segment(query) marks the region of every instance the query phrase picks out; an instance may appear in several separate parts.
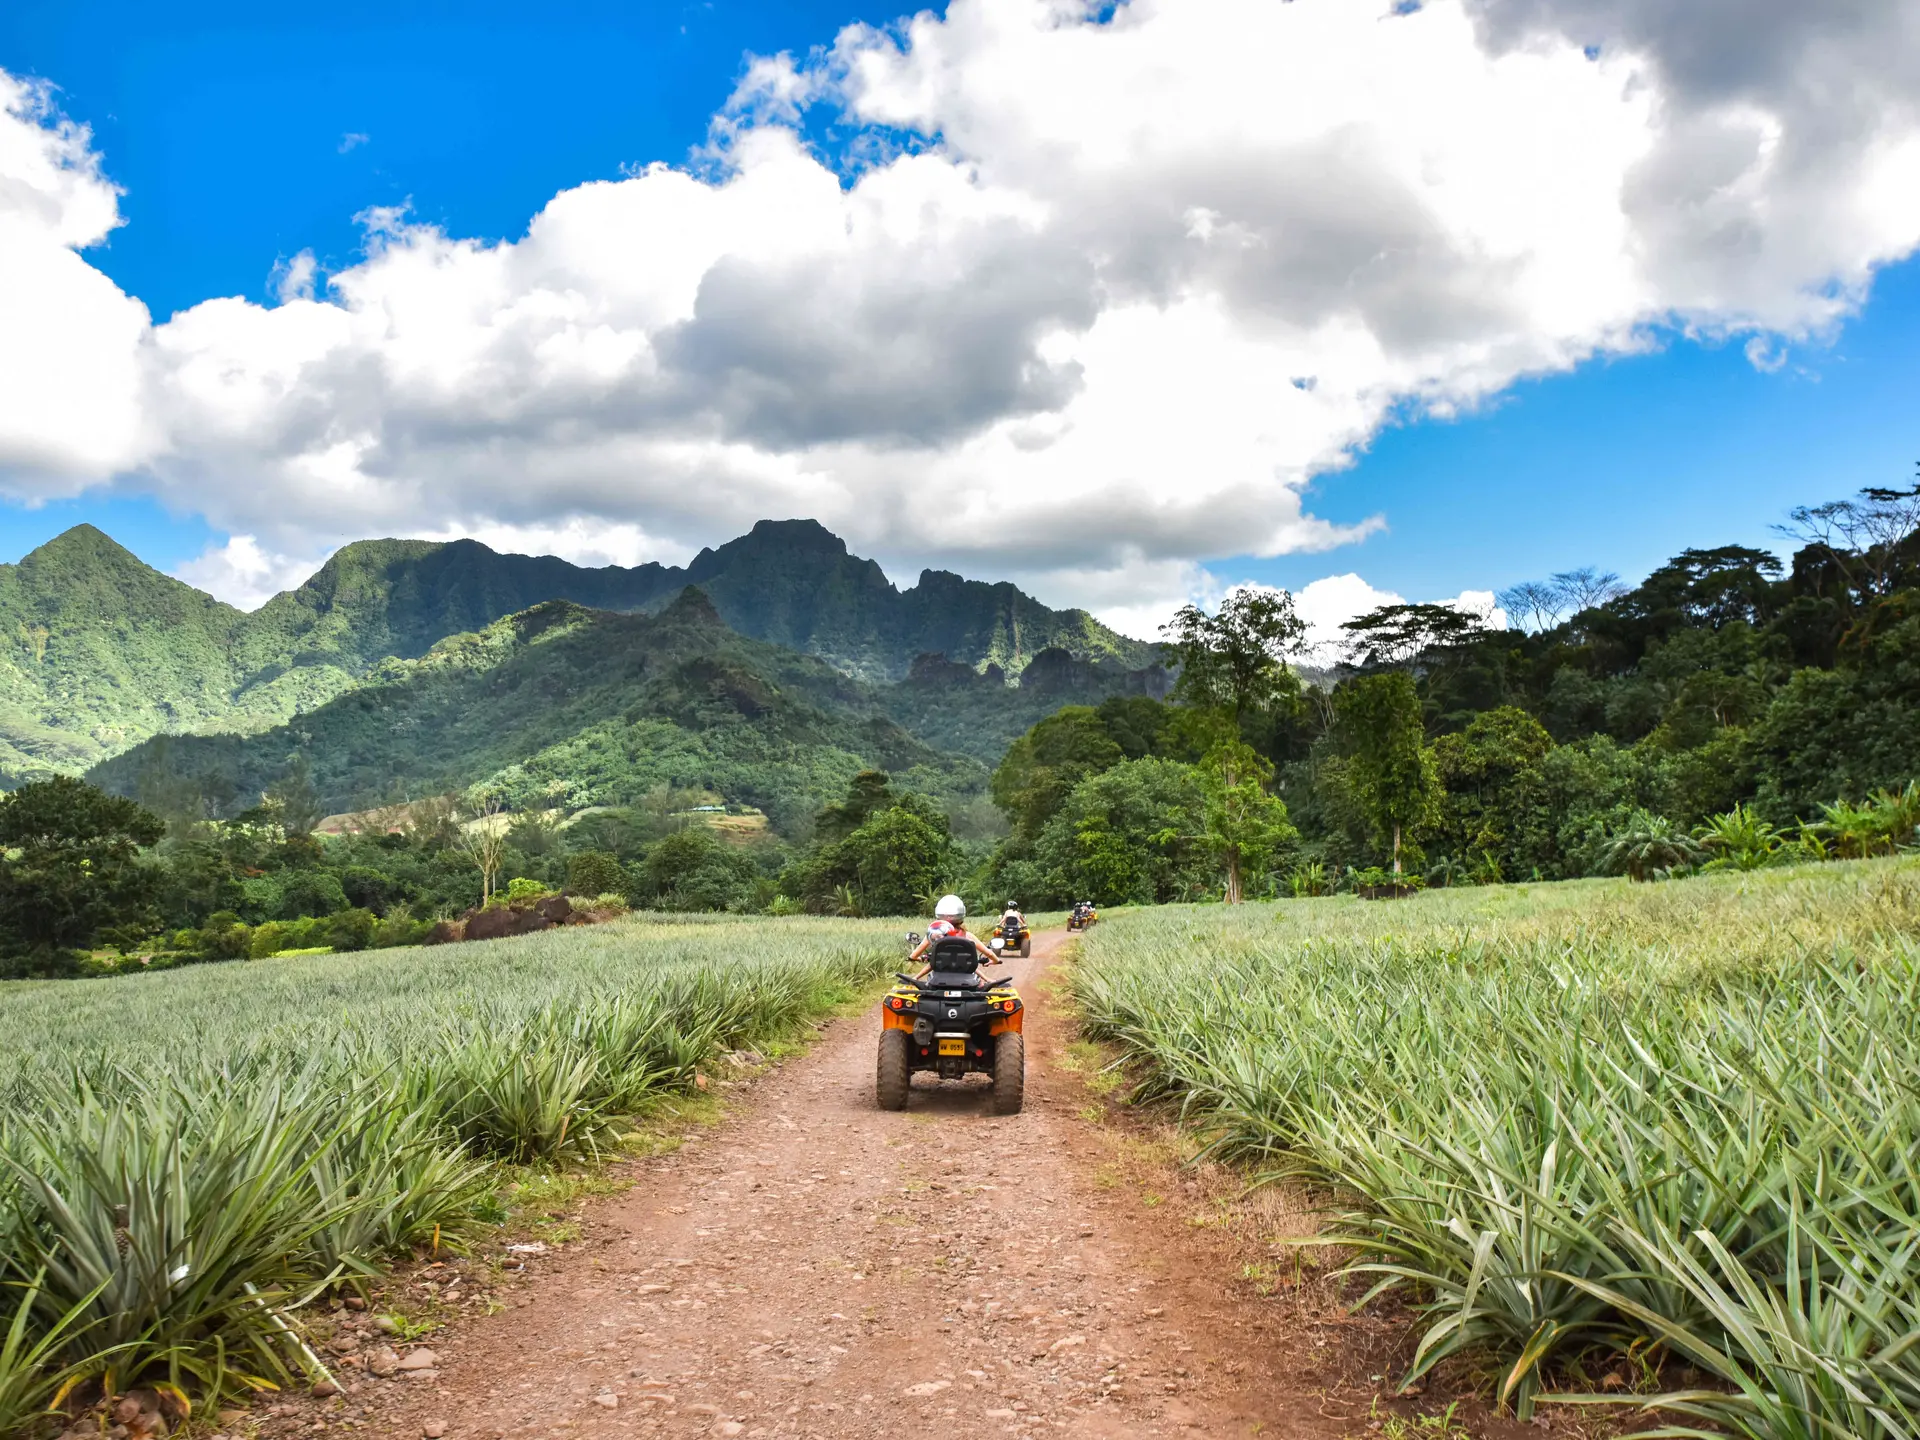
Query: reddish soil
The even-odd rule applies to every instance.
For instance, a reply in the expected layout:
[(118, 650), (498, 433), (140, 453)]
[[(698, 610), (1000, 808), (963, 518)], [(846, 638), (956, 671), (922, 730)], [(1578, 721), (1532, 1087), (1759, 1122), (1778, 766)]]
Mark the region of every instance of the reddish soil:
[(1029, 1006), (1027, 1107), (1019, 1116), (993, 1117), (983, 1079), (945, 1086), (919, 1076), (905, 1114), (877, 1110), (872, 1076), (878, 1022), (872, 1013), (830, 1024), (813, 1048), (745, 1088), (729, 1119), (670, 1154), (636, 1164), (633, 1189), (589, 1205), (583, 1239), (533, 1263), (529, 1277), (498, 1292), (507, 1309), (461, 1320), (425, 1340), (438, 1358), (425, 1376), (354, 1380), (348, 1395), (280, 1407), (266, 1433), (345, 1429), (390, 1436), (889, 1436), (917, 1432), (997, 1436), (1141, 1437), (1183, 1434), (1339, 1437), (1365, 1434), (1379, 1383), (1404, 1345), (1404, 1326), (1348, 1317), (1331, 1281), (1241, 1276), (1249, 1256), (1272, 1255), (1273, 1217), (1236, 1224), (1233, 1195), (1173, 1169), (1142, 1124), (1115, 1121), (1066, 1062), (1071, 1033), (1041, 979), (1064, 936), (1037, 936), (1033, 960), (1016, 964)]

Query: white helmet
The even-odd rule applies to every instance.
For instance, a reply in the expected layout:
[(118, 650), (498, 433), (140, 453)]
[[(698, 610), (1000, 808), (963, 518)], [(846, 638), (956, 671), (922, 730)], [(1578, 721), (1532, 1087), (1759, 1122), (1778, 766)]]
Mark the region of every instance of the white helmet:
[(966, 915), (966, 907), (961, 898), (954, 894), (947, 894), (938, 901), (934, 911), (936, 918), (956, 922), (963, 921)]

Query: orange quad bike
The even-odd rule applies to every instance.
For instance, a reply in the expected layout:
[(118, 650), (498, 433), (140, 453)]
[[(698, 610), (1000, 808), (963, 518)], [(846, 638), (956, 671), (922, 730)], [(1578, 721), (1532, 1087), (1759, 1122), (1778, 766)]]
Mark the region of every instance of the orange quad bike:
[[(975, 1072), (991, 1076), (993, 1112), (1006, 1116), (1021, 1111), (1024, 1095), (1023, 1003), (1008, 979), (987, 980), (978, 973), (982, 959), (971, 940), (948, 938), (937, 941), (929, 955), (931, 970), (922, 980), (897, 973), (897, 983), (882, 1002), (883, 1028), (879, 1039), (875, 1090), (880, 1109), (902, 1110), (907, 1107), (913, 1072), (929, 1070), (944, 1080), (959, 1080)], [(910, 947), (918, 945), (918, 935), (909, 935)]]
[(1023, 918), (1010, 932), (1003, 916), (1002, 922), (996, 926), (989, 941), (990, 948), (1008, 954), (1017, 954), (1024, 959), (1031, 956), (1031, 933)]

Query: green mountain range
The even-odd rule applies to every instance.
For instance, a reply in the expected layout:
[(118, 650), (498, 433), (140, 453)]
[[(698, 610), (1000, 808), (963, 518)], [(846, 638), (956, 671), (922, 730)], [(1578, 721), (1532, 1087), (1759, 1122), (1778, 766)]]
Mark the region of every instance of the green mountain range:
[[(76, 771), (109, 759), (150, 736), (258, 732), (317, 709), (367, 683), (388, 660), (419, 660), (448, 637), (484, 632), (504, 618), (556, 600), (611, 612), (659, 611), (692, 584), (708, 596), (717, 619), (734, 632), (821, 659), (848, 677), (874, 682), (907, 679), (918, 657), (936, 652), (997, 682), (1051, 648), (1100, 672), (1094, 688), (1121, 686), (1120, 673), (1151, 665), (1154, 647), (1113, 633), (1080, 610), (1050, 610), (1009, 584), (990, 585), (931, 570), (904, 593), (816, 522), (761, 521), (750, 534), (700, 554), (689, 567), (582, 568), (557, 559), (500, 554), (477, 542), (367, 541), (345, 546), (305, 583), (249, 615), (150, 568), (92, 526), (77, 526), (0, 571), (0, 789), (40, 773)], [(983, 706), (982, 718), (1000, 718), (1000, 706)], [(910, 697), (896, 706), (911, 714), (919, 703)]]
[[(302, 758), (321, 804), (335, 813), (484, 785), (516, 810), (632, 804), (659, 787), (704, 789), (763, 809), (786, 831), (844, 792), (860, 769), (885, 768), (910, 787), (952, 802), (979, 794), (1007, 739), (1067, 700), (1096, 700), (1130, 684), (1120, 673), (1048, 651), (1034, 664), (1057, 682), (1011, 688), (959, 666), (952, 676), (923, 673), (907, 686), (873, 687), (816, 658), (735, 633), (700, 589), (688, 587), (658, 614), (593, 611), (566, 601), (549, 601), (439, 643), (421, 658), (385, 660), (350, 691), (288, 722), (248, 735), (161, 735), (92, 768), (88, 777), (108, 790), (140, 797), (164, 809), (229, 814), (248, 807)], [(887, 712), (897, 706), (908, 720), (938, 712), (944, 745), (929, 745)]]

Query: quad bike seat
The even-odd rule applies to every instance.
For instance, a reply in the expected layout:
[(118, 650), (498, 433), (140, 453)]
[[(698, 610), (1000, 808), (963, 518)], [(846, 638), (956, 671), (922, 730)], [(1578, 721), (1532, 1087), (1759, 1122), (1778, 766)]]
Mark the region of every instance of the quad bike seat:
[(927, 980), (930, 984), (952, 988), (980, 985), (981, 981), (977, 971), (982, 959), (971, 941), (954, 937), (937, 940), (928, 956), (930, 971)]

